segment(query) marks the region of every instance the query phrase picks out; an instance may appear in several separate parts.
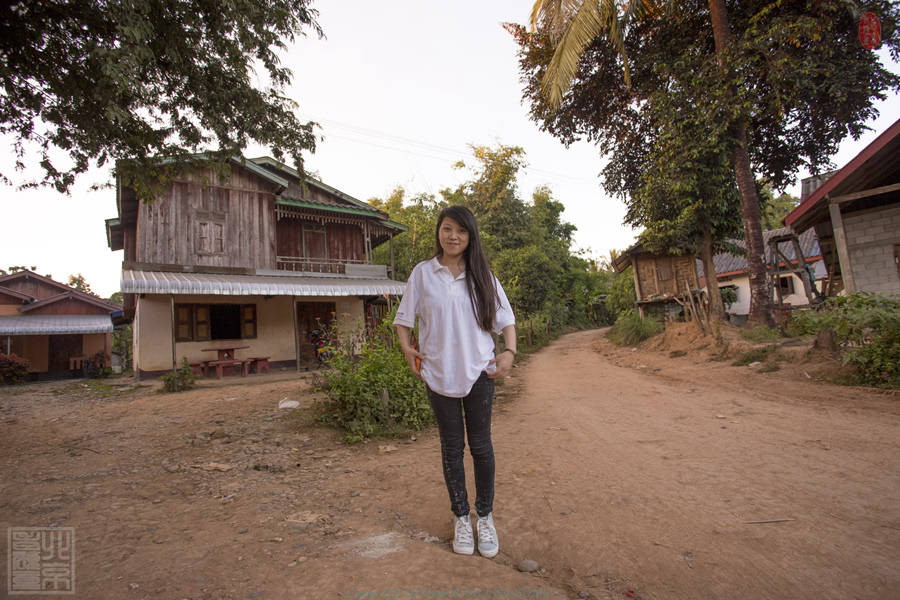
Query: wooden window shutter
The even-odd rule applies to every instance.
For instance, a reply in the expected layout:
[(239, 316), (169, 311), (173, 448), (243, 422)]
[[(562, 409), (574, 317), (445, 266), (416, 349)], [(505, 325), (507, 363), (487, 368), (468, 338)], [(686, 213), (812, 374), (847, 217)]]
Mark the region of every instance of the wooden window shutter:
[(189, 341), (193, 340), (193, 330), (192, 305), (188, 304), (179, 304), (175, 306), (176, 318), (176, 341)]
[(241, 306), (241, 310), (242, 338), (257, 338), (256, 308), (256, 304), (246, 304)]
[(210, 340), (210, 314), (209, 305), (199, 304), (194, 306), (194, 323), (195, 339), (199, 341), (202, 340)]
[(211, 251), (214, 253), (224, 253), (225, 250), (224, 245), (224, 223), (215, 222), (210, 225), (212, 225), (212, 230)]
[(198, 237), (196, 251), (203, 253), (208, 253), (211, 249), (209, 223), (207, 222), (198, 222)]

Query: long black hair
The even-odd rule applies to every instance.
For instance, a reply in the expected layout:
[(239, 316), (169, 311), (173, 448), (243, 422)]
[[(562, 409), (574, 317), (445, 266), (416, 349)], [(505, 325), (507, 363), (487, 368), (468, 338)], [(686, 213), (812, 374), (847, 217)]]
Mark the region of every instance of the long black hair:
[(449, 217), (455, 221), (469, 233), (469, 242), (464, 252), (466, 272), (465, 279), (476, 320), (481, 328), (491, 332), (499, 303), (499, 297), (488, 259), (483, 250), (475, 217), (469, 209), (463, 206), (453, 205), (445, 208), (439, 214), (435, 231), (436, 257), (443, 256), (443, 250), (440, 244), (440, 228), (444, 219)]

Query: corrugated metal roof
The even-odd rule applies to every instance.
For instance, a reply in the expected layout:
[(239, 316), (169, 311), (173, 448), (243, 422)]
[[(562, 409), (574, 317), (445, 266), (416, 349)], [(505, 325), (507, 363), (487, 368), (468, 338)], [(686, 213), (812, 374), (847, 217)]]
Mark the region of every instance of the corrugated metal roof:
[(109, 333), (114, 331), (110, 315), (28, 315), (26, 316), (0, 316), (0, 335), (48, 335), (71, 334)]
[[(715, 254), (713, 259), (717, 275), (748, 270), (748, 264), (746, 256), (723, 252)], [(805, 259), (809, 262), (812, 257), (821, 257), (821, 251), (813, 229), (808, 229), (798, 236), (798, 240)], [(768, 242), (770, 238), (790, 233), (790, 228), (781, 228), (763, 232), (763, 241), (765, 245), (765, 260), (768, 265), (771, 260), (771, 254)], [(797, 261), (792, 244), (782, 243), (778, 247), (791, 261)], [(697, 259), (697, 266), (698, 276), (703, 277), (704, 273), (701, 260)], [(744, 248), (745, 244), (744, 240), (729, 240), (732, 244)]]
[(210, 295), (284, 295), (307, 296), (364, 296), (388, 294), (401, 295), (405, 289), (405, 282), (383, 279), (340, 277), (286, 275), (282, 276), (242, 275), (125, 270), (122, 275), (121, 288), (123, 293), (177, 294)]

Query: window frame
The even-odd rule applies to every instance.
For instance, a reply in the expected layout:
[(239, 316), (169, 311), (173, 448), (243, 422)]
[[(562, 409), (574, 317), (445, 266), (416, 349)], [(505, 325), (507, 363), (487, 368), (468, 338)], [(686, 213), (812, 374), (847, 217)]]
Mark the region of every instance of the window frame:
[[(209, 341), (214, 340), (211, 336), (212, 327), (210, 307), (213, 303), (177, 303), (175, 307), (175, 342), (184, 342)], [(258, 339), (258, 309), (256, 303), (214, 303), (229, 305), (238, 306), (240, 338), (215, 338), (216, 340), (223, 339)], [(186, 325), (189, 329), (189, 337), (179, 336), (181, 325)], [(182, 313), (186, 310), (188, 319), (182, 319)], [(246, 314), (248, 309), (253, 313), (248, 319)], [(252, 335), (247, 334), (248, 327), (252, 329)], [(205, 320), (201, 317), (205, 311)], [(200, 334), (205, 329), (206, 335)]]

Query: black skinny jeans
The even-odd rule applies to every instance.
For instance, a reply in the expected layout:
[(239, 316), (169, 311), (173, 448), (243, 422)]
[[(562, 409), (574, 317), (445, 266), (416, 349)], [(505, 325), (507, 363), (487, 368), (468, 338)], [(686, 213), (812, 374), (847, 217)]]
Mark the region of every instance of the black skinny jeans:
[(492, 512), (494, 492), (495, 462), (491, 438), (491, 416), (494, 393), (494, 381), (483, 372), (472, 388), (469, 394), (463, 398), (450, 398), (436, 393), (429, 388), (428, 396), (437, 421), (441, 443), (444, 476), (450, 498), (452, 512), (458, 516), (468, 515), (470, 511), (466, 487), (464, 461), (465, 438), (467, 434), (474, 467), (476, 494), (475, 508), (479, 516), (486, 516)]

